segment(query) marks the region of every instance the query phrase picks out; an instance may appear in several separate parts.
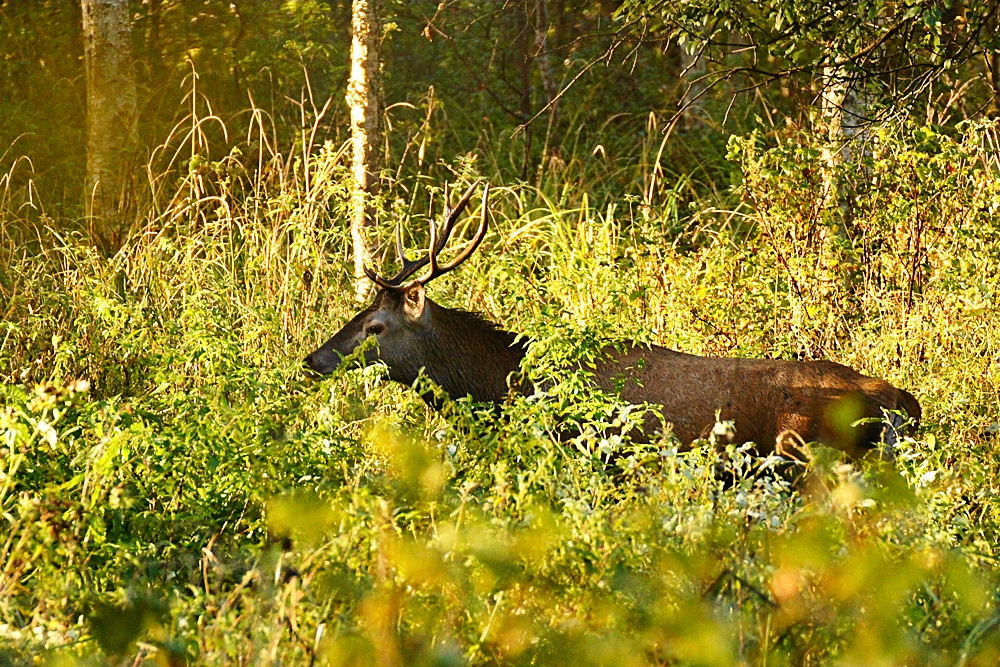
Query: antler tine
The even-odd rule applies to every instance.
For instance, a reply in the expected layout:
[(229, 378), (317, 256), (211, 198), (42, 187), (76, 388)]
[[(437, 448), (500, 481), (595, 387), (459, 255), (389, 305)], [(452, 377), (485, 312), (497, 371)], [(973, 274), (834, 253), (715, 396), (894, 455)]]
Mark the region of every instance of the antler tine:
[(402, 268), (394, 277), (388, 280), (382, 278), (367, 266), (365, 268), (366, 275), (376, 284), (385, 289), (399, 289), (405, 280), (418, 270), (429, 265), (426, 275), (411, 282), (425, 284), (435, 277), (453, 269), (468, 257), (482, 241), (486, 230), (486, 205), (489, 189), (489, 184), (484, 190), (483, 209), (483, 218), (476, 236), (459, 257), (444, 266), (438, 265), (437, 257), (447, 243), (455, 227), (457, 220), (468, 204), (479, 181), (471, 185), (453, 208), (448, 202), (449, 185), (445, 184), (445, 198), (446, 204), (443, 221), (440, 227), (432, 221), (430, 227), (429, 251), (425, 257), (413, 260), (406, 257), (403, 247), (401, 226), (397, 224), (395, 232), (395, 246)]
[(399, 261), (404, 266), (410, 261), (406, 258), (402, 242), (402, 235), (401, 226), (398, 221), (395, 228), (395, 247)]
[[(446, 205), (444, 219), (440, 229), (432, 221), (430, 233), (428, 261), (430, 268), (428, 275), (433, 276), (438, 274), (437, 255), (442, 251), (449, 240), (459, 216), (466, 207), (479, 181), (472, 183), (455, 207), (450, 206), (450, 198), (448, 184), (445, 185), (445, 199)], [(421, 279), (421, 283), (427, 282)]]
[(401, 226), (397, 223), (395, 234), (395, 244), (396, 250), (401, 266), (401, 270), (391, 279), (386, 282), (391, 284), (397, 286), (416, 271), (426, 265), (426, 258), (412, 260), (406, 257), (402, 242), (402, 235)]
[[(438, 245), (437, 239), (438, 233), (438, 229), (436, 223), (432, 220), (430, 226), (429, 253), (428, 251), (427, 259), (430, 268), (429, 275), (433, 275), (437, 269), (437, 254), (441, 248)], [(441, 247), (447, 239), (450, 230), (446, 229), (442, 239)], [(421, 282), (418, 278), (418, 282)], [(446, 188), (447, 191), (447, 183)]]
[(367, 265), (363, 265), (363, 270), (366, 275), (372, 282), (381, 287), (387, 289), (391, 289), (395, 286), (392, 281), (387, 281), (380, 277), (372, 268)]
[(467, 206), (479, 182), (478, 180), (471, 184), (453, 209), (450, 205), (446, 208), (443, 226), (444, 230), (440, 244), (441, 248), (445, 245), (453, 229), (458, 218)]
[(478, 182), (471, 185), (455, 207), (450, 206), (450, 191), (447, 181), (444, 187), (445, 210), (443, 223), (440, 229), (431, 221), (431, 235), (429, 252), (427, 256), (413, 260), (406, 257), (403, 250), (401, 228), (397, 223), (396, 230), (396, 251), (402, 266), (401, 270), (391, 279), (385, 282), (398, 286), (418, 270), (429, 264), (436, 265), (436, 255), (442, 251), (452, 232), (455, 222), (468, 203)]
[[(484, 188), (481, 219), (476, 234), (472, 240), (454, 260), (443, 265), (437, 265), (437, 252), (432, 251), (429, 257), (430, 269), (425, 275), (418, 278), (413, 282), (425, 284), (431, 280), (456, 268), (467, 259), (474, 252), (484, 239), (488, 224), (488, 209), (489, 183)], [(449, 212), (445, 224), (445, 230), (442, 236), (441, 248), (447, 240), (453, 229), (458, 216), (467, 205), (477, 184), (476, 182), (466, 192), (453, 211)], [(436, 231), (432, 228), (431, 249), (435, 248)]]

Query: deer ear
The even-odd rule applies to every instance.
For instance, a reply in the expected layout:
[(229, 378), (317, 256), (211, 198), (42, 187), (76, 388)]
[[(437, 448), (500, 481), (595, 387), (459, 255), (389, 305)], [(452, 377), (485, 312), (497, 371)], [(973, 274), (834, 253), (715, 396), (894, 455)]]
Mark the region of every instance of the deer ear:
[(403, 300), (404, 312), (408, 319), (415, 320), (419, 318), (423, 313), (425, 302), (425, 291), (423, 286), (418, 283), (406, 289), (403, 296)]

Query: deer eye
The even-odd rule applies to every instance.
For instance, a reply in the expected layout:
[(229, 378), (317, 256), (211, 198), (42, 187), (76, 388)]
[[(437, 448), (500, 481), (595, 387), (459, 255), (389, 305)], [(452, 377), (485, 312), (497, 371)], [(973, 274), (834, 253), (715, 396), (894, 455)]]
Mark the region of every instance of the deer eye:
[(365, 332), (366, 335), (378, 335), (382, 333), (385, 329), (384, 325), (380, 323), (372, 323), (366, 327)]

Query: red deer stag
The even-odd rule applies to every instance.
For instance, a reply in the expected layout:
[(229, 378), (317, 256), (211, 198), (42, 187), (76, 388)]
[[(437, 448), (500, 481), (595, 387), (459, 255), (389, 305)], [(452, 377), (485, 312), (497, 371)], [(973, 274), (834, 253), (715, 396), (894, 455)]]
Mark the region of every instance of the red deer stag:
[[(753, 441), (762, 454), (802, 441), (818, 441), (855, 455), (884, 443), (890, 455), (905, 414), (916, 424), (922, 414), (917, 400), (906, 391), (833, 362), (701, 357), (648, 344), (610, 347), (593, 369), (593, 381), (601, 390), (619, 393), (626, 402), (661, 406), (663, 419), (684, 445), (710, 433), (718, 417), (733, 421), (739, 442)], [(474, 401), (502, 403), (510, 394), (510, 377), (518, 372), (528, 345), (513, 334), (469, 312), (442, 307), (424, 294), (428, 282), (456, 268), (476, 250), (486, 234), (489, 185), (484, 189), (481, 220), (473, 239), (453, 261), (442, 263), (438, 258), (472, 195), (474, 184), (453, 208), (447, 206), (441, 229), (431, 223), (429, 254), (417, 260), (406, 258), (397, 226), (396, 247), (403, 268), (388, 280), (366, 267), (366, 274), (379, 288), (372, 304), (354, 317), (341, 330), (304, 360), (314, 373), (329, 374), (368, 337), (375, 336), (378, 344), (367, 349), (364, 363), (385, 362), (391, 379), (411, 386), (422, 373), (452, 397), (470, 396)], [(649, 412), (639, 437), (651, 438), (665, 426), (658, 417)], [(859, 427), (852, 423), (866, 417)], [(888, 424), (882, 421), (889, 410)]]

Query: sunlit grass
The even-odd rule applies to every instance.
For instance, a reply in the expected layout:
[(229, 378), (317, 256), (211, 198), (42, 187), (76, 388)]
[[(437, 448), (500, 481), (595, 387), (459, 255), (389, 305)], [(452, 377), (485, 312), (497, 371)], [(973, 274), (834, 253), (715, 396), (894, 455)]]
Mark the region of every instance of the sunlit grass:
[[(541, 342), (533, 371), (573, 379), (559, 363), (609, 338), (644, 339), (698, 354), (831, 358), (914, 391), (924, 407), (925, 429), (903, 444), (895, 467), (842, 462), (821, 448), (789, 479), (746, 448), (730, 447), (722, 477), (711, 446), (680, 454), (670, 440), (644, 444), (612, 442), (594, 427), (569, 440), (554, 437), (561, 420), (593, 425), (623, 407), (597, 397), (564, 402), (565, 393), (510, 402), (501, 418), (461, 400), (439, 415), (372, 366), (313, 382), (302, 375), (300, 359), (356, 310), (349, 284), (343, 151), (309, 132), (290, 150), (279, 149), (263, 121), (214, 162), (199, 128), (217, 119), (191, 117), (157, 153), (148, 172), (153, 206), (114, 254), (101, 254), (76, 232), (55, 235), (20, 218), (12, 197), (1, 198), (8, 264), (0, 284), (0, 375), (0, 657), (100, 663), (141, 661), (358, 664), (994, 664), (1000, 656), (996, 600), (998, 372), (996, 172), (977, 143), (892, 133), (873, 166), (877, 189), (840, 174), (856, 191), (855, 243), (847, 244), (836, 219), (813, 218), (820, 185), (806, 170), (809, 146), (733, 150), (745, 190), (709, 193), (690, 184), (701, 175), (666, 173), (651, 139), (632, 163), (610, 167), (581, 147), (534, 185), (496, 182), (500, 154), (431, 165), (386, 187), (372, 242), (387, 241), (395, 220), (407, 222), (414, 245), (425, 243), (425, 219), (439, 213), (441, 179), (494, 181), (491, 234), (465, 266), (432, 285), (432, 299), (475, 310)], [(36, 229), (40, 252), (24, 252), (21, 229)], [(912, 205), (934, 214), (917, 230)]]

